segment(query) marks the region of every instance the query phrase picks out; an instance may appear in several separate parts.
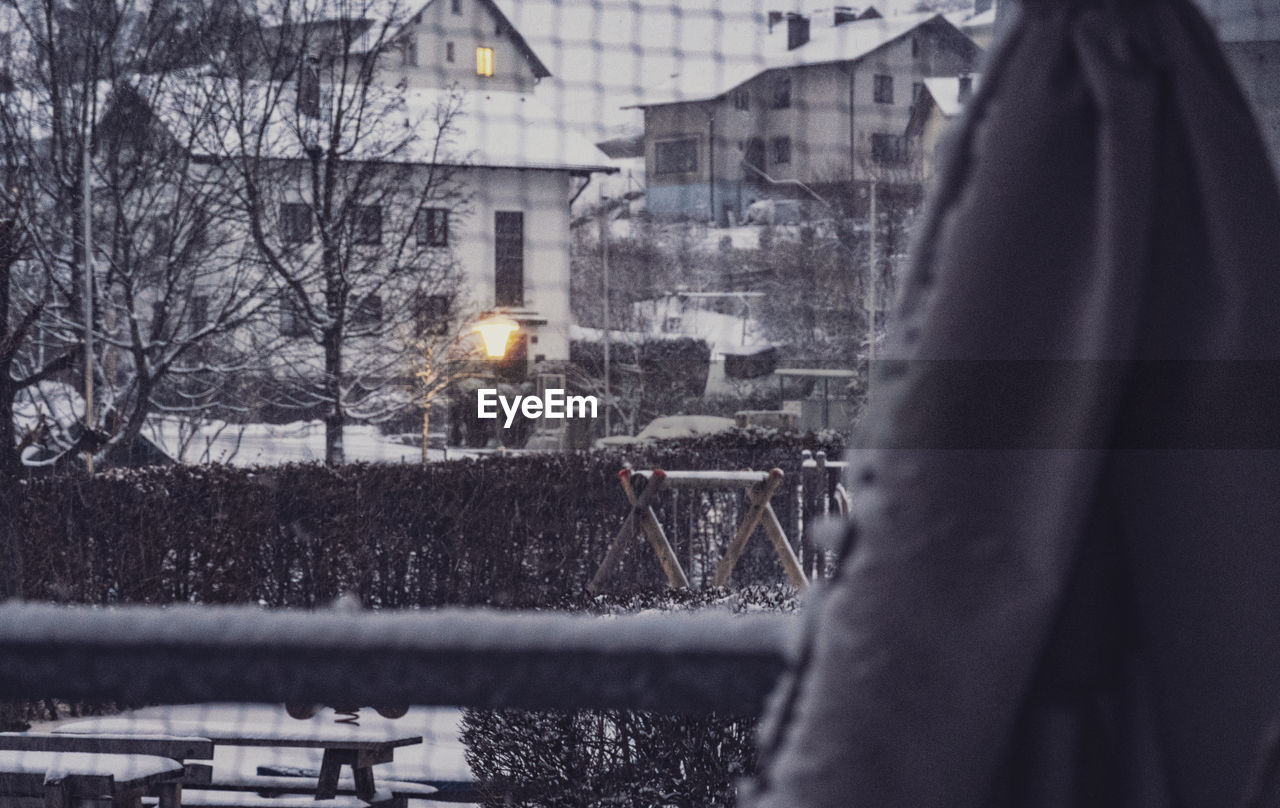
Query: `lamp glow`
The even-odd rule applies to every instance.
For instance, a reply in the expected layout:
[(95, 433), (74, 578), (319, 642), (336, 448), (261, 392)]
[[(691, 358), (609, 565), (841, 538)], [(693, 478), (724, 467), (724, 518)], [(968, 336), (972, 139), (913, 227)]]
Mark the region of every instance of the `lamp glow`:
[(480, 334), (488, 357), (497, 359), (505, 356), (507, 343), (512, 333), (518, 329), (518, 323), (510, 318), (500, 315), (494, 315), (478, 322), (473, 327), (473, 331)]

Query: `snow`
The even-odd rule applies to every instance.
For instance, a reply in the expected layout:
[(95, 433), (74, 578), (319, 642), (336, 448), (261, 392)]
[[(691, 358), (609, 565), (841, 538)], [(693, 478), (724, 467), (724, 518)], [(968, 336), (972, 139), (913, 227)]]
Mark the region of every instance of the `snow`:
[(128, 781), (182, 770), (181, 765), (169, 759), (152, 756), (86, 753), (14, 751), (0, 751), (0, 771), (15, 773), (44, 773), (46, 782), (55, 781), (69, 775), (79, 775), (114, 776), (117, 780)]
[[(359, 713), (359, 732), (368, 734), (422, 736), (423, 743), (396, 749), (394, 762), (375, 766), (375, 785), (387, 780), (421, 781), (426, 780), (464, 781), (475, 779), (464, 758), (465, 747), (458, 738), (461, 709), (412, 707), (403, 718), (386, 719), (366, 708)], [(133, 725), (147, 732), (157, 727), (179, 728), (200, 725), (219, 727), (269, 728), (272, 732), (317, 734), (337, 727), (339, 732), (347, 728), (334, 722), (339, 717), (331, 708), (324, 708), (313, 718), (301, 721), (289, 717), (279, 704), (193, 704), (149, 707), (111, 718), (113, 725)], [(259, 766), (319, 771), (323, 751), (317, 748), (291, 748), (217, 745), (213, 765), (215, 777), (232, 779), (256, 777)], [(55, 730), (86, 722), (78, 719), (39, 725), (32, 729)]]
[(673, 76), (662, 86), (652, 88), (638, 105), (643, 106), (706, 100), (718, 97), (765, 71), (858, 59), (924, 23), (936, 18), (946, 20), (942, 15), (929, 12), (847, 23), (829, 30), (814, 26), (811, 30), (812, 39), (805, 46), (785, 51), (785, 41), (770, 37), (764, 53), (757, 53), (754, 58), (734, 60), (726, 67), (713, 70), (684, 71)]
[[(611, 171), (608, 157), (534, 96), (513, 92), (426, 88), (408, 88), (401, 98), (389, 91), (379, 92), (368, 103), (369, 114), (381, 116), (361, 134), (360, 142), (347, 144), (351, 149), (348, 158), (403, 163), (584, 171)], [(270, 114), (260, 146), (251, 147), (263, 156), (294, 160), (303, 156), (302, 142), (292, 115), (294, 104), (287, 96), (278, 103), (274, 95), (282, 89), (266, 82), (228, 82), (212, 77), (194, 77), (185, 82), (172, 81), (149, 95), (159, 116), (174, 133), (188, 131), (194, 119), (204, 122), (195, 139), (197, 150), (214, 156), (237, 153), (240, 148), (232, 122), (198, 114), (210, 100), (243, 94), (250, 115)], [(360, 91), (354, 85), (324, 85), (322, 93), (352, 97)], [(293, 87), (285, 87), (283, 95), (293, 94)], [(447, 122), (442, 131), (439, 123), (442, 117)], [(457, 109), (456, 114), (448, 115), (443, 111)], [(402, 148), (388, 149), (409, 140)]]
[[(949, 118), (959, 115), (963, 110), (963, 105), (959, 98), (959, 77), (936, 77), (923, 79), (925, 86), (944, 116)], [(979, 75), (973, 75), (972, 80), (972, 89), (976, 91), (980, 80)]]
[[(263, 424), (229, 424), (219, 421), (206, 422), (195, 427), (196, 435), (182, 452), (181, 431), (183, 424), (176, 418), (150, 420), (145, 434), (171, 456), (190, 463), (210, 462), (227, 463), (242, 467), (279, 465), (283, 463), (320, 461), (324, 459), (324, 425), (322, 421), (295, 422), (281, 425)], [(374, 425), (346, 425), (343, 443), (345, 458), (350, 462), (421, 463), (421, 447), (400, 442), (397, 438), (381, 434)], [(433, 449), (428, 452), (431, 460), (444, 460), (445, 452)]]

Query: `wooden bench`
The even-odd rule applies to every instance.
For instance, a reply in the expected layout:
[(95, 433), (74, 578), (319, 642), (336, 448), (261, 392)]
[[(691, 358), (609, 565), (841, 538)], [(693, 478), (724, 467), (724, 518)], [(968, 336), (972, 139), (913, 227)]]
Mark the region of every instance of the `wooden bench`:
[(152, 794), (160, 808), (178, 808), (181, 804), (181, 778), (184, 773), (184, 764), (167, 758), (145, 755), (80, 752), (0, 750), (0, 804), (7, 808), (69, 808), (80, 803), (108, 803), (115, 808), (139, 808), (143, 795)]

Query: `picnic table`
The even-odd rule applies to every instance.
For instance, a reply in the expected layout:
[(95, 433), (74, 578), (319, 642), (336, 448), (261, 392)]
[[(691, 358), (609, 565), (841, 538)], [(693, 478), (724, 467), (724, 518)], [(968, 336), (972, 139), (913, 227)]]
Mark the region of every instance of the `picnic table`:
[(422, 735), (393, 734), (385, 730), (334, 723), (303, 722), (285, 718), (282, 714), (281, 721), (267, 724), (226, 721), (208, 721), (141, 719), (134, 717), (115, 717), (91, 719), (58, 726), (54, 731), (61, 734), (97, 735), (120, 733), (193, 736), (208, 739), (216, 745), (225, 746), (316, 748), (324, 751), (315, 793), (315, 800), (332, 800), (337, 796), (342, 766), (350, 767), (355, 795), (365, 802), (374, 802), (377, 791), (372, 767), (376, 764), (393, 762), (395, 748), (422, 743)]
[(154, 792), (159, 796), (161, 808), (179, 808), (181, 789), (179, 783), (184, 773), (184, 764), (171, 759), (148, 755), (81, 752), (32, 751), (0, 750), (0, 794), (18, 798), (39, 796), (49, 808), (69, 808), (74, 800), (110, 799), (113, 807), (139, 808), (143, 794)]

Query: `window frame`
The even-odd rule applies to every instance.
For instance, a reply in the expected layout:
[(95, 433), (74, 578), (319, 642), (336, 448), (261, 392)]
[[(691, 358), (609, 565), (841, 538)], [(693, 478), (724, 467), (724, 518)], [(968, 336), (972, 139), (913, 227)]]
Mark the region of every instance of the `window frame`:
[(776, 110), (791, 108), (792, 80), (789, 74), (783, 73), (773, 78), (770, 89), (770, 108)]
[(525, 305), (525, 224), (523, 211), (495, 210), (494, 218), (494, 306), (521, 308)]
[(423, 207), (421, 211), (415, 227), (415, 238), (417, 246), (432, 248), (446, 248), (450, 246), (450, 209), (441, 207)]
[(413, 317), (416, 332), (421, 335), (434, 336), (447, 336), (450, 329), (450, 320), (453, 307), (453, 296), (446, 294), (430, 294), (419, 291), (413, 297)]
[[(656, 176), (665, 176), (695, 174), (699, 171), (700, 162), (698, 151), (698, 138), (693, 136), (685, 136), (654, 141), (654, 172)], [(687, 148), (688, 152), (678, 157), (671, 154), (671, 150), (678, 146)]]
[(771, 139), (771, 153), (773, 164), (778, 165), (789, 165), (791, 162), (791, 138), (788, 136), (778, 136)]
[(363, 246), (376, 246), (382, 244), (382, 205), (354, 205), (349, 215), (349, 225), (352, 244)]
[(910, 139), (905, 135), (896, 134), (888, 132), (876, 132), (871, 134), (871, 160), (878, 165), (891, 166), (900, 166), (909, 165), (911, 161)]
[[(279, 209), (279, 220), (278, 225), (281, 240), (285, 245), (306, 244), (313, 240), (315, 224), (313, 212), (311, 206), (302, 202), (281, 202)], [(305, 218), (305, 227), (301, 226)]]
[(894, 104), (894, 76), (887, 74), (873, 74), (873, 101), (878, 104), (885, 104), (890, 105)]

